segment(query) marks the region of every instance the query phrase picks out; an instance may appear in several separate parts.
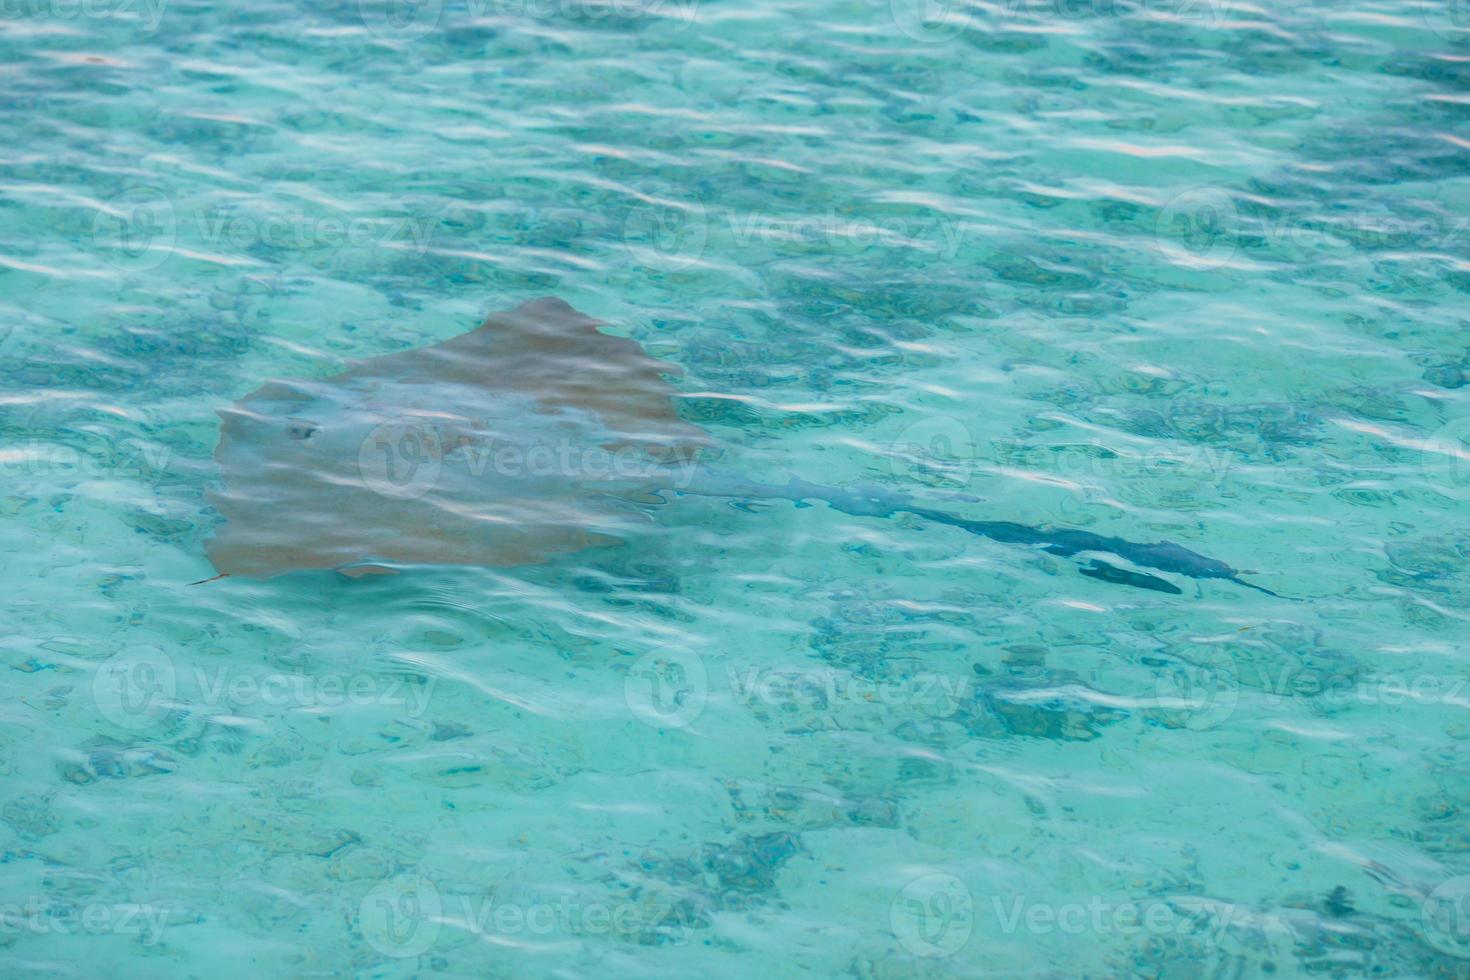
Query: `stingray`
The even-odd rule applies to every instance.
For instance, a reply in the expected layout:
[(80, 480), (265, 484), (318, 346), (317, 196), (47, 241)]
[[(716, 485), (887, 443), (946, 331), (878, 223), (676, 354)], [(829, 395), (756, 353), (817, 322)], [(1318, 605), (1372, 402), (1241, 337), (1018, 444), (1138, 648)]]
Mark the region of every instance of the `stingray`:
[[(1200, 579), (1222, 579), (1275, 595), (1240, 578), (1237, 569), (1169, 542), (1143, 544), (1078, 530), (965, 518), (885, 486), (832, 487), (793, 479), (782, 485), (757, 483), (711, 471), (699, 463), (700, 451), (714, 444), (706, 431), (680, 417), (669, 377), (680, 372), (557, 298), (546, 297), (488, 317), (480, 327), (442, 343), (356, 362), (344, 372), (318, 380), (271, 381), (224, 409), (215, 457), (223, 485), (208, 496), (223, 521), (205, 547), (219, 577), (268, 578), (292, 571), (336, 570), (350, 577), (395, 571), (401, 565), (519, 566), (625, 541), (624, 534), (647, 521), (647, 505), (689, 494), (738, 500), (822, 501), (842, 513), (877, 520), (904, 513), (1004, 543), (1033, 547), (1060, 557), (1102, 552), (1144, 568)], [(1079, 572), (1100, 581), (1174, 594), (1182, 590), (1154, 574), (1122, 569), (1096, 558)]]

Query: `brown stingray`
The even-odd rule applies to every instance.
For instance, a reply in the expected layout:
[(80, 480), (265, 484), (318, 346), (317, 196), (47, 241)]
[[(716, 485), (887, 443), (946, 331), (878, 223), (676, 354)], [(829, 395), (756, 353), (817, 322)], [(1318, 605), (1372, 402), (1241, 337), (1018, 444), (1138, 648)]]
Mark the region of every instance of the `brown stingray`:
[(599, 324), (557, 298), (542, 298), (487, 318), (479, 328), (436, 345), (360, 361), (344, 372), (318, 381), (271, 381), (224, 410), (216, 453), (224, 488), (209, 497), (224, 520), (206, 549), (219, 575), (267, 577), (298, 569), (339, 569), (352, 574), (378, 570), (381, 563), (505, 566), (546, 561), (548, 556), (617, 543), (616, 531), (637, 518), (629, 499), (678, 484), (707, 440), (704, 431), (680, 419), (663, 376), (679, 369), (648, 356), (636, 342), (599, 332)]

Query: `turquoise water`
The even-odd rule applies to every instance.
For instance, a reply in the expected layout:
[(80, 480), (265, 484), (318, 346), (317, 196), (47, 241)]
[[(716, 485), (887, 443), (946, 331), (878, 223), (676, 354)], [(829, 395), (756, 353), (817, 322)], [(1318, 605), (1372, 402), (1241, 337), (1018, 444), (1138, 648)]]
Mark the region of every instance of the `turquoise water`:
[[(8, 976), (621, 976), (1470, 977), (1470, 673), (1466, 667), (1470, 477), (1470, 30), (1462, 6), (1439, 2), (1174, 0), (1012, 3), (426, 0), (420, 4), (17, 0), (0, 5), (0, 582), (7, 602), (0, 712), (0, 972)], [(351, 582), (330, 571), (206, 584), (219, 410), (272, 378), (325, 378), (355, 359), (426, 346), (471, 329), (486, 313), (555, 294), (682, 370), (680, 413), (712, 434), (711, 461), (756, 481), (877, 482), (977, 517), (1182, 543), (1285, 597), (1176, 576), (1177, 597), (1081, 577), (1076, 562), (901, 516), (872, 519), (791, 503), (672, 498), (620, 545), (515, 568), (431, 567)]]

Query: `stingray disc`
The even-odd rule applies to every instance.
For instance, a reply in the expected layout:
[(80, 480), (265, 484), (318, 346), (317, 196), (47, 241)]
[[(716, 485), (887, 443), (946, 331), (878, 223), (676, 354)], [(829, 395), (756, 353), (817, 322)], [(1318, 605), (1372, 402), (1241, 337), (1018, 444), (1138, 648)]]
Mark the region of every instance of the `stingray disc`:
[(209, 495), (224, 521), (206, 548), (218, 573), (264, 578), (297, 569), (331, 569), (371, 562), (505, 566), (543, 561), (550, 555), (618, 542), (615, 533), (630, 517), (618, 494), (677, 486), (692, 473), (696, 449), (709, 443), (704, 431), (680, 419), (663, 375), (679, 373), (676, 367), (648, 356), (635, 341), (600, 333), (598, 323), (556, 298), (542, 298), (487, 318), (479, 328), (434, 346), (363, 360), (341, 374), (315, 381), (271, 381), (224, 410), (216, 457), (224, 488)]

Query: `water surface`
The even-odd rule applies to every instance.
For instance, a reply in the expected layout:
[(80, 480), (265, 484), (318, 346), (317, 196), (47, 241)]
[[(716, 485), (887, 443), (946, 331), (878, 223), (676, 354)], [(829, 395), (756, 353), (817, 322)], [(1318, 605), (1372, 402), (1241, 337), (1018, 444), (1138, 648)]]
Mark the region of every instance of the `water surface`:
[[(1467, 594), (1470, 36), (1451, 2), (986, 3), (447, 0), (415, 4), (20, 0), (0, 10), (0, 575), (7, 617), (0, 666), (0, 967), (9, 976), (1206, 976), (1461, 977), (1470, 969)], [(1081, 577), (1075, 563), (902, 517), (875, 521), (812, 507), (685, 498), (661, 507), (626, 545), (520, 569), (438, 568), (351, 583), (329, 572), (187, 587), (207, 575), (217, 411), (272, 377), (326, 378), (351, 360), (435, 343), (541, 294), (559, 296), (683, 370), (681, 410), (719, 440), (718, 462), (757, 480), (876, 481), (914, 494), (979, 496), (973, 515), (1177, 543), (1228, 562), (1298, 603), (1220, 583), (1183, 580), (1181, 597)]]

